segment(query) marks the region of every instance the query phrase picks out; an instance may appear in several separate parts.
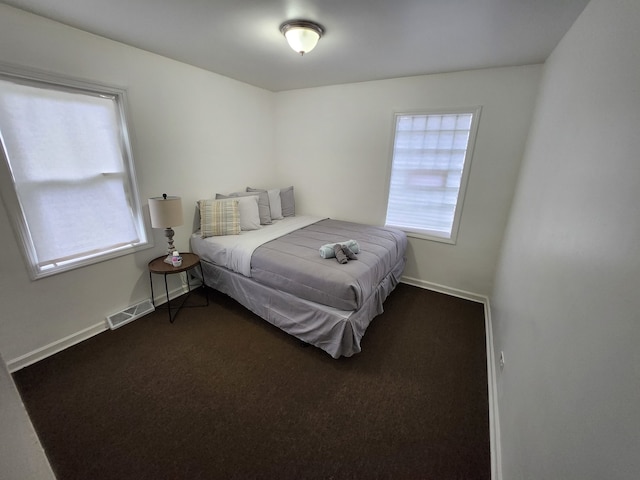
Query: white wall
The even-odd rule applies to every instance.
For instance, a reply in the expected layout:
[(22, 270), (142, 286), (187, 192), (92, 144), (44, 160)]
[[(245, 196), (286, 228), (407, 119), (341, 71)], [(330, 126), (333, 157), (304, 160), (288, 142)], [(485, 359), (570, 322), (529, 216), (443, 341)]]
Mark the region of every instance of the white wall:
[[(244, 188), (246, 183), (273, 182), (273, 93), (257, 88), (43, 19), (0, 4), (0, 61), (121, 86), (128, 90), (135, 162), (141, 199), (165, 193), (181, 195), (186, 221), (184, 226), (175, 228), (177, 248), (187, 250), (196, 200), (210, 197), (216, 192)], [(166, 251), (166, 241), (161, 231), (154, 230), (155, 248), (33, 282), (29, 280), (19, 249), (4, 208), (0, 208), (0, 236), (3, 240), (3, 257), (0, 263), (0, 349), (7, 362), (79, 332), (91, 333), (105, 326), (105, 316), (149, 297), (148, 261)], [(163, 290), (162, 277), (157, 277), (156, 292)]]
[(523, 152), (537, 91), (541, 66), (481, 70), (289, 91), (277, 94), (276, 111), (276, 158), (279, 176), (283, 184), (293, 184), (296, 189), (296, 200), (301, 210), (340, 219), (380, 225), (384, 224), (393, 128), (393, 113), (437, 108), (482, 105), (482, 112), (457, 244), (453, 245), (411, 238), (405, 275), (422, 281), (484, 295), (491, 291), (494, 269)]
[[(142, 199), (166, 193), (182, 195), (186, 224), (176, 228), (176, 248), (187, 249), (195, 202), (201, 198), (254, 186), (295, 185), (298, 211), (382, 225), (384, 218), (393, 113), (427, 108), (483, 105), (483, 109), (458, 241), (456, 246), (411, 239), (406, 275), (421, 281), (481, 294), (490, 292), (495, 263), (520, 162), (542, 66), (484, 70), (293, 91), (276, 94), (108, 40), (0, 4), (0, 61), (122, 86), (128, 90), (135, 162)], [(54, 350), (60, 340), (70, 343), (105, 328), (105, 316), (149, 297), (147, 262), (164, 251), (166, 243), (161, 231), (154, 230), (155, 248), (33, 282), (29, 279), (4, 208), (0, 212), (0, 232), (4, 240), (4, 258), (0, 265), (0, 300), (4, 305), (0, 323), (0, 350), (11, 366), (21, 364), (39, 349)], [(156, 278), (156, 293), (162, 290), (161, 278)]]
[(636, 0), (592, 0), (546, 63), (538, 105), (504, 244), (492, 303), (495, 349), (506, 353), (506, 366), (498, 378), (498, 390), (504, 479), (636, 479), (640, 471), (640, 164), (640, 3)]

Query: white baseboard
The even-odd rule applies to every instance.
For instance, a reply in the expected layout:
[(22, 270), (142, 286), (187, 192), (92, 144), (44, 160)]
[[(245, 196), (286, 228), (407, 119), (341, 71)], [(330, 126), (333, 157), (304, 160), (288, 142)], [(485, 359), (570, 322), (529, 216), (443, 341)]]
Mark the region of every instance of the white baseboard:
[(50, 343), (44, 346), (13, 359), (7, 360), (7, 367), (11, 373), (21, 369), (46, 358), (67, 348), (90, 338), (108, 329), (106, 320), (68, 336)]
[[(93, 325), (27, 353), (12, 359), (10, 359), (6, 362), (8, 370), (12, 373), (46, 358), (105, 331), (110, 330), (105, 316), (105, 321)], [(187, 292), (187, 287), (184, 285), (169, 292), (170, 299), (173, 299)], [(155, 306), (166, 303), (166, 297), (163, 292), (161, 298), (155, 298)]]
[(498, 403), (496, 366), (495, 353), (493, 339), (492, 319), (489, 298), (484, 302), (485, 314), (485, 318), (487, 361), (488, 387), (489, 412), (490, 430), (491, 458), (491, 471), (493, 480), (502, 480), (502, 470), (501, 447), (500, 427)]
[(493, 341), (493, 332), (489, 297), (485, 296), (409, 277), (402, 277), (401, 282), (418, 287), (481, 303), (484, 304), (487, 366), (488, 386), (489, 419), (490, 433), (491, 465), (491, 476), (492, 480), (502, 480), (501, 446), (500, 431), (499, 413), (497, 401), (497, 388), (496, 365)]
[(486, 304), (488, 300), (486, 296), (438, 284), (410, 277), (402, 276), (401, 282), (421, 288), (438, 292), (480, 303)]

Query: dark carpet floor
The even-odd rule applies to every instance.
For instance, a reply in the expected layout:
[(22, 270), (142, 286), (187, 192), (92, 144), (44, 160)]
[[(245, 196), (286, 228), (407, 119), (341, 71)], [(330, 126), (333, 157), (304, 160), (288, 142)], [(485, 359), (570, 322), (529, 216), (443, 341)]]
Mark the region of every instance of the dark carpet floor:
[[(199, 479), (490, 479), (490, 452), (484, 316), (483, 305), (401, 284), (385, 302), (385, 313), (373, 320), (362, 342), (362, 352), (350, 358), (334, 359), (315, 347), (303, 347), (300, 342), (257, 317), (226, 296), (209, 289), (210, 307), (182, 309), (173, 324), (169, 324), (166, 311), (157, 311), (120, 328), (99, 335), (15, 373), (14, 378), (58, 480)], [(203, 301), (201, 290), (188, 300)]]

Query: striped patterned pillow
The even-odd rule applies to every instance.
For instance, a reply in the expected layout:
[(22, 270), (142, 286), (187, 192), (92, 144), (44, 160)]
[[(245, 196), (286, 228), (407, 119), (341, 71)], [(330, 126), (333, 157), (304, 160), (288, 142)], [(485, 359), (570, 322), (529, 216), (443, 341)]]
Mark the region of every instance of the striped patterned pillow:
[(240, 226), (239, 203), (238, 199), (225, 199), (215, 200), (212, 199), (208, 200), (199, 200), (201, 231), (202, 238), (224, 235), (236, 235), (240, 234)]

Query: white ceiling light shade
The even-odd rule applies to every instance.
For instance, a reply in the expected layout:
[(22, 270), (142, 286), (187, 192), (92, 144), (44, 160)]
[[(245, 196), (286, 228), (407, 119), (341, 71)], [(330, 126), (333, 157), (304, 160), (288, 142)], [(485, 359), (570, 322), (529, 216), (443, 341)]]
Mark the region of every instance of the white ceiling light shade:
[(282, 32), (290, 46), (294, 51), (302, 55), (313, 50), (324, 33), (324, 28), (318, 24), (310, 21), (302, 20), (292, 20), (284, 23), (280, 26), (280, 31)]

